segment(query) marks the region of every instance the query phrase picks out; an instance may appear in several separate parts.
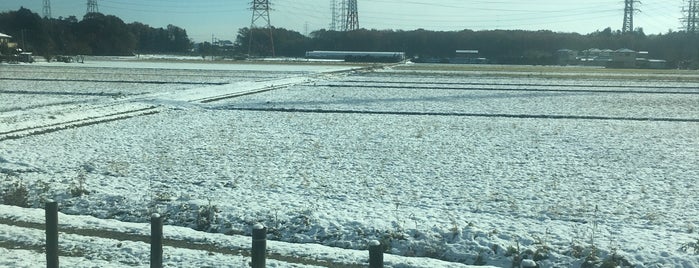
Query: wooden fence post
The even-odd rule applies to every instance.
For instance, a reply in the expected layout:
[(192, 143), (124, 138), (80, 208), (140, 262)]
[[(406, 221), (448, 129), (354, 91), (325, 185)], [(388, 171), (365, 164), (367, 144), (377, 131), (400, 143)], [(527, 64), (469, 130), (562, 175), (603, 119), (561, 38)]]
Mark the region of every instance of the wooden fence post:
[(163, 218), (157, 213), (152, 215), (151, 220), (151, 259), (150, 268), (162, 268), (163, 264)]
[(369, 242), (369, 268), (384, 268), (383, 247), (379, 241), (375, 240)]
[(45, 204), (46, 236), (46, 252), (47, 268), (58, 268), (59, 264), (58, 233), (58, 202), (50, 201)]
[(265, 226), (259, 223), (253, 226), (252, 238), (251, 263), (251, 268), (264, 268), (266, 265), (266, 234), (267, 230)]

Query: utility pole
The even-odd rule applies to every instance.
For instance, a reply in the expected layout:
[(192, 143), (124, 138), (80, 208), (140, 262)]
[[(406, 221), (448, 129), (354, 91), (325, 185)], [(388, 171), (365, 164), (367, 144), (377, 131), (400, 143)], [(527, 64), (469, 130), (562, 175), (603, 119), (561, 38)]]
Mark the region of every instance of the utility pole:
[(97, 0), (87, 0), (87, 10), (86, 12), (87, 14), (92, 13), (97, 13), (99, 12), (98, 3), (97, 5)]
[[(253, 45), (257, 45), (254, 40), (255, 31), (266, 32), (269, 38), (268, 51), (264, 52), (272, 52), (270, 53), (274, 58), (275, 52), (273, 36), (273, 30), (272, 28), (269, 14), (270, 10), (270, 5), (269, 0), (253, 0), (252, 5), (253, 3), (252, 10), (253, 12), (251, 25), (249, 31), (249, 46), (248, 55), (252, 57), (253, 49)], [(262, 43), (258, 46), (264, 50), (265, 48)], [(258, 21), (263, 22), (262, 27), (259, 27)]]
[(43, 3), (43, 14), (44, 18), (51, 19), (52, 17), (51, 11), (51, 7), (50, 0), (44, 0)]
[(26, 29), (21, 29), (22, 43), (22, 49), (25, 53), (27, 51), (25, 39), (25, 33)]
[(638, 2), (637, 0), (625, 0), (624, 17), (623, 25), (622, 29), (622, 33), (629, 33), (634, 31), (633, 14), (637, 11), (634, 7), (634, 4)]

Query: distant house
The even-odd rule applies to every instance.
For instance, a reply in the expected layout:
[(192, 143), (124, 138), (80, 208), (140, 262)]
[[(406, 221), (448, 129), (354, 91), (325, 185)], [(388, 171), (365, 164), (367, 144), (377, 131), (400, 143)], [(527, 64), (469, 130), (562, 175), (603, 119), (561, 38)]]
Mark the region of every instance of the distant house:
[(611, 57), (612, 61), (608, 67), (619, 68), (636, 68), (637, 66), (636, 62), (637, 56), (637, 52), (629, 49), (624, 48), (615, 51), (611, 53)]
[(573, 65), (577, 64), (578, 58), (578, 52), (573, 50), (567, 49), (561, 49), (556, 52), (558, 63), (558, 64), (564, 66), (569, 65)]
[(7, 35), (2, 33), (0, 33), (0, 45), (7, 45), (9, 46), (12, 36)]
[(603, 50), (599, 49), (593, 48), (582, 51), (579, 55), (579, 60), (582, 65), (591, 66), (606, 66), (612, 61), (611, 56), (613, 50), (605, 49)]
[(645, 51), (639, 51), (638, 53), (637, 51), (636, 65), (638, 68), (649, 69), (666, 69), (668, 68), (666, 60), (656, 59), (651, 59), (649, 56), (649, 52)]
[(582, 51), (577, 58), (578, 58), (579, 64), (590, 66), (599, 66), (611, 68), (638, 68), (661, 69), (667, 68), (667, 62), (664, 60), (649, 58), (649, 52), (645, 51), (636, 51), (625, 48), (616, 50), (604, 49), (605, 50), (595, 49), (590, 49)]

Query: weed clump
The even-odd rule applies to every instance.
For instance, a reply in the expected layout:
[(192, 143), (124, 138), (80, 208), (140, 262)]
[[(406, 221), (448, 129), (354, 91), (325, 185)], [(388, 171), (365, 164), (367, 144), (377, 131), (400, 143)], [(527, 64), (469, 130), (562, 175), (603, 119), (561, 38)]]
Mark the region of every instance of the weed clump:
[(84, 195), (89, 195), (90, 192), (85, 188), (86, 180), (87, 182), (86, 170), (81, 170), (76, 178), (76, 179), (71, 185), (69, 190), (72, 197), (80, 197)]
[(25, 208), (29, 207), (29, 191), (27, 187), (20, 181), (14, 181), (10, 187), (4, 191), (2, 196), (3, 202), (6, 205), (16, 206), (21, 207), (25, 207)]
[(207, 231), (211, 229), (216, 222), (218, 215), (221, 212), (217, 206), (211, 204), (211, 200), (207, 205), (199, 207), (197, 215), (196, 224), (197, 230), (203, 231)]
[(680, 249), (681, 251), (689, 253), (692, 253), (696, 255), (699, 255), (699, 240), (698, 238), (696, 242), (690, 242), (683, 245), (682, 246)]

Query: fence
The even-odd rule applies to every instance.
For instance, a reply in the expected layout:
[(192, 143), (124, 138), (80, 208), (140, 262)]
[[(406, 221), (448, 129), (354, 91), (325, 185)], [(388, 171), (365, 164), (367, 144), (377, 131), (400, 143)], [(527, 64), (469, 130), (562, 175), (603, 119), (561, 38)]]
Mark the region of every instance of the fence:
[[(58, 214), (58, 202), (47, 202), (45, 210), (46, 226), (46, 252), (47, 268), (59, 268), (59, 259)], [(150, 268), (163, 268), (163, 216), (154, 213), (151, 217), (151, 230), (150, 243), (151, 247), (150, 260)], [(264, 268), (266, 265), (266, 240), (267, 230), (265, 226), (258, 223), (253, 228), (251, 250), (251, 260), (250, 264), (252, 268)], [(383, 254), (383, 247), (379, 241), (371, 241), (369, 244), (369, 268), (380, 268), (384, 267)]]

